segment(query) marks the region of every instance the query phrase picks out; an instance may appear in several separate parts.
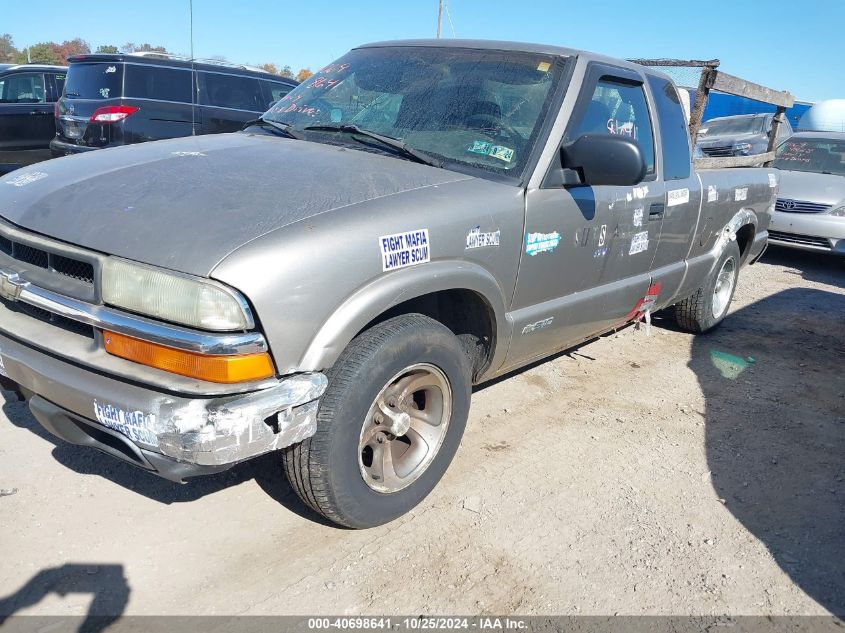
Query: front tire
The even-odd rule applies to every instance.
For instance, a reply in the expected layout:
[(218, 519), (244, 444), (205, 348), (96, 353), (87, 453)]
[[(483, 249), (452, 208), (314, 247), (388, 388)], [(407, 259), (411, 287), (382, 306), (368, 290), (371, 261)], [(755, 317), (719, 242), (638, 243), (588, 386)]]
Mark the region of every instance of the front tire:
[(284, 450), (284, 467), (291, 487), (308, 506), (335, 523), (352, 528), (366, 528), (386, 523), (411, 510), (429, 494), (447, 469), (459, 445), (467, 421), (471, 391), (471, 364), (460, 342), (450, 330), (438, 322), (420, 314), (409, 314), (386, 320), (355, 337), (328, 373), (329, 383), (318, 410), (317, 432), (311, 438)]
[(736, 241), (730, 241), (723, 252), (710, 274), (694, 294), (674, 306), (674, 313), (677, 324), (683, 330), (694, 333), (704, 333), (718, 326), (726, 316), (735, 290), (740, 267), (741, 255)]

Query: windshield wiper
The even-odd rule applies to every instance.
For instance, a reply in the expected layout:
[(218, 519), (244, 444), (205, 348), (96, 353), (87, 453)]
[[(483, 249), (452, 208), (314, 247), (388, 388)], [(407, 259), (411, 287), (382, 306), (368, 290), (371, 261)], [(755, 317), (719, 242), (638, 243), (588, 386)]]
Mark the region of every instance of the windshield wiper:
[(422, 164), (442, 168), (443, 162), (426, 153), (407, 146), (404, 142), (399, 139), (374, 132), (364, 129), (352, 124), (345, 124), (331, 125), (325, 124), (305, 127), (304, 130), (311, 131), (341, 132), (363, 136), (374, 140), (390, 148), (395, 150), (400, 154)]
[(290, 124), (282, 123), (261, 118), (260, 118), (246, 122), (241, 129), (244, 130), (252, 126), (268, 127), (276, 131), (285, 137), (294, 139), (301, 140), (301, 136), (292, 131)]

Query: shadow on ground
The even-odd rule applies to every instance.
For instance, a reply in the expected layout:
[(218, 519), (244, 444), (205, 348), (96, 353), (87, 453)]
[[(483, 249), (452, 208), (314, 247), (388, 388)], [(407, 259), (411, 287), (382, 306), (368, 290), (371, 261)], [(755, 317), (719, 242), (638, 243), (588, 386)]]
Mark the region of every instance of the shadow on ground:
[(706, 451), (714, 488), (737, 520), (765, 545), (784, 572), (806, 593), (834, 614), (845, 614), (845, 437), (845, 295), (795, 287), (748, 306), (730, 315), (721, 329), (694, 339), (690, 367), (695, 371), (706, 400)]
[(123, 487), (163, 504), (189, 502), (253, 479), (268, 495), (294, 513), (310, 520), (326, 525), (333, 525), (304, 505), (290, 488), (284, 475), (280, 452), (270, 453), (239, 464), (224, 472), (195, 478), (184, 484), (175, 483), (91, 448), (69, 444), (55, 437), (45, 430), (30, 413), (26, 402), (20, 401), (10, 392), (3, 392), (6, 399), (3, 410), (7, 417), (14, 425), (28, 430), (54, 445), (52, 456), (61, 464), (77, 473), (101, 476)]
[[(92, 596), (86, 617), (72, 617), (68, 620), (78, 620), (79, 626), (76, 630), (82, 633), (92, 633), (104, 630), (122, 615), (128, 602), (130, 591), (122, 565), (94, 563), (90, 564), (68, 563), (58, 567), (46, 569), (39, 572), (13, 594), (0, 598), (0, 629), (15, 613), (39, 603), (50, 594), (55, 594), (63, 597), (69, 594), (80, 594)], [(65, 630), (70, 621), (63, 623), (61, 619), (55, 618), (51, 621), (43, 621), (43, 630)]]
[(815, 282), (828, 284), (836, 287), (845, 288), (845, 257), (815, 252), (776, 246), (769, 246), (761, 262), (785, 267), (787, 273), (795, 274), (806, 280)]

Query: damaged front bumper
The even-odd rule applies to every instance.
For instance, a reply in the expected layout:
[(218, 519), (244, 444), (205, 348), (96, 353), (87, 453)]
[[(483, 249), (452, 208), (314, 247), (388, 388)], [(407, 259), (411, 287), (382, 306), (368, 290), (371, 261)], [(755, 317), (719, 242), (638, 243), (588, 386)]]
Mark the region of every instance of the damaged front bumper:
[(69, 442), (91, 446), (170, 479), (180, 481), (187, 477), (223, 470), (240, 461), (297, 443), (315, 434), (318, 402), (327, 386), (327, 378), (321, 373), (298, 374), (285, 377), (257, 391), (242, 394), (204, 397), (178, 395), (92, 371), (71, 362), (54, 357), (0, 333), (0, 370), (28, 396), (33, 415), (48, 431)]

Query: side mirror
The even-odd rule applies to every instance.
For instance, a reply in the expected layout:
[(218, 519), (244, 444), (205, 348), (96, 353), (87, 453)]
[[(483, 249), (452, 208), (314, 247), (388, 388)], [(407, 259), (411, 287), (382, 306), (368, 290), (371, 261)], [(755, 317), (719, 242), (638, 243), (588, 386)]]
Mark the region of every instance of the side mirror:
[(639, 145), (628, 138), (606, 134), (586, 134), (560, 148), (561, 168), (550, 184), (559, 186), (576, 185), (609, 185), (624, 186), (635, 185), (642, 181), (645, 176), (647, 168)]

